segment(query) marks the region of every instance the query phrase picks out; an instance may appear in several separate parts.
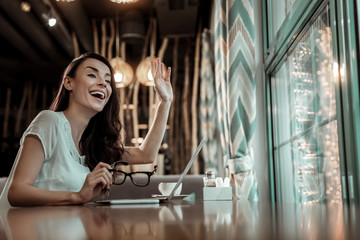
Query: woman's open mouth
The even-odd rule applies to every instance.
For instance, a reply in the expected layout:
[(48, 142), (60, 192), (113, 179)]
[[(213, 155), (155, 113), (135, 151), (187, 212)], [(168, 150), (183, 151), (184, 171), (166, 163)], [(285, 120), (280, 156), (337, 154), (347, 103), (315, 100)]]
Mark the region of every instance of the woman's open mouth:
[(89, 93), (93, 96), (102, 100), (105, 99), (105, 94), (103, 92), (99, 91), (92, 91)]

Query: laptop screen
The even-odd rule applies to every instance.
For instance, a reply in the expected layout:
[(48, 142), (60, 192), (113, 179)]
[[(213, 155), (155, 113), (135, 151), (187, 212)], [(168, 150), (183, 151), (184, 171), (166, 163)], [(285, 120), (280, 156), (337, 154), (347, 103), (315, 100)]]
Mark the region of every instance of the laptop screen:
[(188, 172), (193, 164), (195, 160), (203, 146), (206, 140), (204, 137), (202, 140), (195, 151), (184, 170), (177, 182), (177, 183), (170, 194), (167, 200), (171, 200), (174, 196), (176, 189), (179, 187), (183, 180), (185, 176)]

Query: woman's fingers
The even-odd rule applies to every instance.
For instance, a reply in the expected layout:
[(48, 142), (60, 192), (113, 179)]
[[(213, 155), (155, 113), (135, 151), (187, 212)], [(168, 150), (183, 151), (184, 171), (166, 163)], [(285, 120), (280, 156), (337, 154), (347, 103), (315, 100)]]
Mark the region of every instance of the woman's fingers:
[(108, 164), (103, 162), (99, 162), (94, 169), (94, 170), (98, 169), (103, 168), (111, 169), (111, 166)]
[(158, 59), (151, 61), (151, 71), (153, 75), (154, 79), (161, 78), (165, 79), (169, 79), (170, 75), (170, 71), (168, 70), (171, 68), (166, 69), (166, 68), (165, 64), (161, 62), (160, 58), (156, 58)]
[(81, 190), (80, 189), (81, 202), (87, 202), (89, 201), (100, 194), (103, 189), (109, 190), (113, 180), (112, 175), (107, 169), (111, 169), (111, 165), (101, 162), (97, 164), (97, 165), (92, 172), (90, 172), (87, 176), (84, 184)]
[(165, 68), (163, 63), (160, 63), (160, 58), (159, 61), (159, 76), (160, 74), (159, 78), (163, 78), (164, 74), (164, 68)]
[(109, 172), (108, 169), (111, 169), (111, 166), (108, 164), (101, 162), (95, 167), (95, 168), (91, 174), (93, 176), (91, 176), (94, 180), (96, 184), (102, 183), (101, 184), (103, 188), (110, 188), (110, 185), (112, 185), (112, 173)]
[(166, 78), (164, 78), (168, 81), (170, 81), (171, 71), (171, 67), (168, 67), (167, 72)]
[(97, 184), (101, 184), (102, 188), (110, 188), (110, 186), (112, 183), (112, 179), (107, 174), (103, 172), (99, 172), (98, 174), (97, 172), (95, 176), (94, 174), (94, 183)]

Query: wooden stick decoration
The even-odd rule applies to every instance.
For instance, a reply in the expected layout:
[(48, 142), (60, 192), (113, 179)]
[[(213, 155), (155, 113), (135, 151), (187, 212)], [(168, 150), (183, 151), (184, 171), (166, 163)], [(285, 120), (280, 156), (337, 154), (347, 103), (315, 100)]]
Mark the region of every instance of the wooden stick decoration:
[(78, 43), (77, 38), (75, 32), (72, 32), (72, 39), (74, 47), (74, 56), (76, 57), (80, 56), (80, 52)]
[[(120, 88), (120, 120), (123, 125), (124, 123), (124, 114), (125, 96), (125, 88)], [(120, 56), (124, 61), (125, 59), (125, 42), (121, 42), (121, 47)], [(121, 130), (121, 141), (124, 142), (125, 142), (125, 130), (123, 127)]]
[[(192, 100), (191, 104), (192, 122), (192, 153), (194, 152), (197, 147), (198, 143), (198, 123), (197, 125), (198, 117), (198, 109), (197, 107), (198, 99), (199, 71), (200, 46), (201, 32), (201, 23), (200, 23), (196, 38), (195, 52), (194, 67), (193, 83)], [(196, 158), (195, 162), (194, 163), (194, 171), (195, 175), (200, 173), (199, 158)]]
[(36, 104), (38, 96), (39, 90), (39, 81), (36, 81), (34, 93), (32, 96), (31, 106), (30, 117), (31, 117), (30, 122), (32, 121), (36, 114)]
[[(140, 85), (139, 81), (135, 81), (134, 85), (133, 100), (133, 106), (134, 110), (132, 111), (133, 121), (134, 122), (133, 133), (134, 138), (137, 140), (139, 137), (139, 127), (137, 111), (138, 105), (138, 94)], [(147, 55), (147, 51), (149, 42), (150, 36), (152, 29), (152, 22), (150, 22), (146, 35), (145, 39), (142, 53), (141, 60), (143, 60), (145, 59)], [(135, 142), (134, 146), (139, 146), (138, 142), (136, 140)]]
[(102, 34), (101, 37), (102, 41), (101, 42), (101, 55), (105, 57), (106, 51), (106, 33), (107, 35), (106, 30), (106, 19), (103, 19), (101, 25)]
[(139, 81), (136, 81), (134, 85), (133, 100), (133, 106), (134, 110), (132, 111), (133, 125), (133, 136), (135, 140), (135, 141), (134, 145), (138, 148), (139, 144), (137, 140), (139, 139), (139, 126), (137, 110), (138, 104), (138, 94), (140, 85)]
[(96, 20), (94, 19), (92, 19), (93, 32), (94, 48), (94, 52), (98, 54), (99, 54), (99, 48), (98, 35), (98, 31), (96, 23)]
[[(8, 127), (10, 114), (11, 96), (12, 90), (9, 86), (7, 89), (6, 99), (5, 108), (4, 118), (3, 129), (3, 134), (2, 136), (4, 140), (8, 137)], [(2, 152), (4, 152), (8, 146), (8, 145), (7, 141), (3, 141), (2, 144)]]
[(23, 91), (22, 98), (17, 113), (15, 125), (14, 132), (15, 137), (18, 137), (20, 133), (20, 127), (23, 114), (23, 112), (26, 101), (29, 88), (28, 89), (29, 81), (26, 81)]
[(27, 108), (26, 123), (27, 127), (30, 123), (31, 119), (31, 104), (33, 92), (32, 86), (32, 82), (30, 80), (29, 83), (27, 87), (28, 87), (28, 95)]
[(182, 102), (183, 103), (182, 108), (184, 128), (185, 144), (185, 154), (186, 156), (190, 156), (191, 151), (190, 147), (191, 135), (191, 128), (189, 118), (190, 120), (189, 107), (189, 102), (188, 100), (190, 96), (190, 46), (190, 42), (188, 39), (187, 50), (185, 56), (185, 71), (184, 88)]
[(112, 18), (110, 21), (109, 19), (110, 31), (110, 37), (108, 45), (107, 57), (110, 62), (112, 58), (112, 53), (113, 45), (115, 38), (115, 30), (114, 21)]
[(183, 160), (184, 158), (185, 160), (185, 154), (186, 144), (185, 139), (184, 122), (182, 118), (183, 117), (182, 112), (182, 104), (183, 106), (182, 99), (182, 93), (181, 89), (177, 89), (178, 94), (177, 95), (176, 105), (175, 122), (176, 129), (175, 130), (175, 143), (177, 152), (176, 153), (177, 161), (177, 165), (175, 169), (174, 169), (176, 174), (180, 174), (180, 172), (184, 165)]
[[(119, 114), (120, 120), (123, 125), (124, 126), (124, 107), (125, 103), (124, 105), (125, 99), (125, 90), (124, 88), (120, 88), (119, 90), (120, 98), (120, 109)], [(121, 130), (121, 140), (124, 144), (125, 142), (125, 131), (124, 127)]]
[[(131, 119), (131, 111), (137, 111), (137, 108), (136, 110), (134, 109), (132, 104), (131, 103), (131, 97), (134, 89), (133, 86), (133, 84), (134, 81), (128, 86), (126, 94), (124, 90), (124, 103), (126, 107), (125, 112), (127, 129), (133, 129), (133, 122)], [(122, 42), (121, 47), (121, 52), (120, 56), (122, 57), (125, 62), (126, 60), (126, 43), (124, 42)], [(134, 137), (133, 135), (133, 131), (128, 131), (126, 134), (126, 135), (128, 139), (132, 139)], [(116, 43), (116, 49), (118, 49), (119, 42), (119, 38), (117, 36)], [(125, 123), (122, 124), (125, 126)]]
[(47, 87), (44, 83), (42, 90), (42, 109), (45, 109), (47, 105)]
[(158, 53), (158, 56), (162, 62), (166, 49), (167, 49), (168, 42), (168, 38), (165, 37), (163, 40), (163, 41)]
[(128, 124), (127, 130), (128, 129), (130, 130), (126, 133), (127, 137), (130, 140), (134, 138), (134, 132), (129, 129), (133, 129), (134, 127), (134, 122), (132, 119), (132, 113), (133, 111), (137, 111), (137, 109), (134, 109), (134, 107), (131, 101), (133, 95), (134, 89), (134, 84), (135, 78), (129, 86), (128, 86), (126, 95), (125, 100), (125, 104), (127, 105), (126, 112), (125, 117), (126, 115), (126, 121)]
[(175, 166), (177, 166), (178, 162), (177, 147), (178, 146), (175, 141), (175, 132), (174, 130), (176, 125), (175, 124), (175, 108), (177, 100), (176, 102), (176, 96), (177, 96), (176, 92), (177, 90), (176, 85), (178, 73), (177, 74), (178, 64), (178, 53), (179, 39), (177, 36), (174, 40), (173, 55), (172, 78), (171, 80), (173, 89), (174, 97), (173, 105), (170, 109), (169, 118), (169, 123), (170, 127), (169, 132), (169, 136), (168, 140), (170, 153), (172, 159), (171, 164), (171, 169), (175, 169)]
[(156, 19), (154, 18), (151, 19), (152, 27), (152, 31), (150, 47), (150, 55), (151, 57), (155, 57), (156, 51), (156, 31), (157, 33)]

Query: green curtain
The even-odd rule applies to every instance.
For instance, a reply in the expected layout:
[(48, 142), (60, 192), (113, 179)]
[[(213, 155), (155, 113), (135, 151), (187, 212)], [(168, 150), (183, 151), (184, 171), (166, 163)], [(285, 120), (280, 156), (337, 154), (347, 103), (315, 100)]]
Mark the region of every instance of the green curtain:
[(254, 43), (255, 39), (254, 28), (254, 12), (252, 0), (216, 0), (214, 9), (215, 25), (214, 39), (216, 100), (218, 116), (218, 127), (222, 149), (224, 165), (228, 170), (231, 175), (238, 197), (253, 200), (258, 200), (257, 183), (254, 170), (254, 160), (252, 152), (252, 142), (254, 134), (256, 118), (256, 96), (255, 73), (255, 50)]

